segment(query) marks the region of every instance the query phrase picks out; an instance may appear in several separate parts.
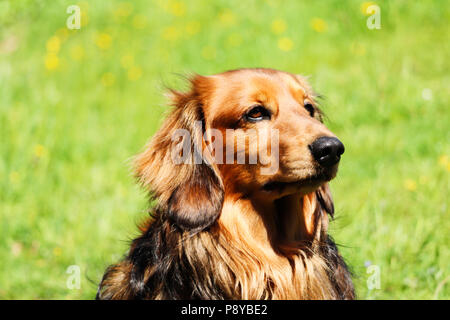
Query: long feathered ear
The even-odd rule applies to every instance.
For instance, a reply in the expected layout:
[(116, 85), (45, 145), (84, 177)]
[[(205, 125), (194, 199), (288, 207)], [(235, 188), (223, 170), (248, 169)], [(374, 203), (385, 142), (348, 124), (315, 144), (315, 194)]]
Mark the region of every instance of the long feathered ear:
[(316, 236), (317, 237), (322, 240), (326, 240), (328, 236), (327, 234), (329, 222), (329, 214), (333, 219), (334, 215), (334, 205), (332, 196), (330, 188), (328, 183), (325, 183), (316, 190), (316, 196), (318, 211), (320, 211), (320, 215), (319, 213), (317, 218), (321, 220), (317, 222), (319, 226)]
[(332, 196), (330, 188), (328, 183), (325, 183), (316, 190), (316, 192), (317, 198), (319, 203), (326, 212), (333, 218), (334, 216), (334, 205)]
[(150, 192), (153, 199), (157, 201), (157, 210), (183, 230), (196, 231), (202, 230), (212, 225), (218, 217), (222, 209), (224, 193), (222, 181), (215, 164), (204, 150), (206, 145), (203, 136), (205, 129), (205, 124), (203, 112), (204, 94), (209, 90), (207, 77), (197, 76), (191, 80), (191, 90), (187, 93), (171, 91), (171, 96), (174, 108), (165, 121), (160, 129), (149, 143), (144, 152), (136, 157), (135, 162), (136, 174), (142, 185)]
[(307, 239), (315, 239), (323, 241), (327, 239), (327, 234), (329, 221), (328, 214), (333, 218), (334, 208), (332, 197), (328, 183), (325, 183), (314, 192), (308, 194), (303, 197), (303, 222), (304, 220), (303, 233)]

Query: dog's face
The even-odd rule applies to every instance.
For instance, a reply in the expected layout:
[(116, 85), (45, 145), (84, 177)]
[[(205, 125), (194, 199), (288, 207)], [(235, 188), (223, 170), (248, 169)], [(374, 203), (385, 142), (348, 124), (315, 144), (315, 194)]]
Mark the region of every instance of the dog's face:
[[(325, 211), (332, 214), (334, 206), (326, 183), (335, 176), (341, 155), (344, 151), (344, 145), (321, 123), (321, 115), (316, 105), (314, 94), (304, 78), (284, 72), (267, 69), (243, 69), (210, 76), (197, 76), (191, 79), (191, 90), (186, 93), (173, 91), (171, 97), (175, 107), (143, 153), (136, 158), (136, 172), (140, 180), (158, 202), (158, 207), (183, 230), (201, 230), (213, 224), (219, 217), (225, 197), (252, 198), (259, 202), (276, 200), (290, 195), (310, 197), (309, 203), (319, 202)], [(179, 153), (180, 141), (174, 138), (180, 131), (187, 134), (182, 136), (183, 155), (187, 149), (192, 154), (187, 162), (174, 163), (172, 155)], [(203, 156), (200, 162), (192, 161), (199, 154)], [(308, 211), (313, 212), (317, 206), (313, 205)]]
[[(206, 129), (218, 129), (222, 134), (224, 143), (223, 160), (218, 166), (226, 188), (232, 192), (238, 192), (246, 195), (279, 198), (291, 193), (310, 193), (325, 182), (331, 180), (336, 174), (340, 157), (344, 150), (343, 144), (323, 125), (320, 111), (317, 107), (314, 94), (303, 77), (275, 70), (237, 70), (205, 78), (207, 90), (203, 107)], [(227, 162), (225, 158), (226, 150), (234, 150), (234, 163)], [(238, 154), (245, 155), (244, 161), (238, 162)], [(258, 160), (252, 163), (251, 158)]]

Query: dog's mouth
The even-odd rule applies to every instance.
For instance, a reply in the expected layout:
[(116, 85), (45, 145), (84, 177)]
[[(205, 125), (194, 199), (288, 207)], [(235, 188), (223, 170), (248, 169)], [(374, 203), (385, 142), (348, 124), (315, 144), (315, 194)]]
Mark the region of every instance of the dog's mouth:
[(299, 192), (305, 194), (315, 191), (318, 188), (323, 184), (331, 180), (335, 177), (336, 172), (320, 171), (313, 175), (300, 179), (287, 179), (287, 181), (283, 181), (282, 179), (276, 180), (278, 179), (272, 180), (267, 182), (263, 185), (262, 190), (268, 192), (276, 192), (280, 194), (290, 193), (290, 191), (295, 192)]

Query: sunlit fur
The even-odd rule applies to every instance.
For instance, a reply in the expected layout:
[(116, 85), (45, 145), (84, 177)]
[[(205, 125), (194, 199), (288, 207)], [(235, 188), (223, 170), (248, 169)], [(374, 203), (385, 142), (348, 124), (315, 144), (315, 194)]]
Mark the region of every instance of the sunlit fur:
[[(317, 108), (314, 93), (303, 77), (270, 69), (242, 69), (208, 77), (196, 76), (191, 79), (191, 89), (184, 93), (172, 91), (171, 96), (174, 106), (160, 129), (135, 161), (136, 174), (141, 184), (149, 191), (151, 199), (155, 204), (150, 210), (151, 216), (141, 227), (142, 235), (132, 242), (129, 253), (121, 262), (108, 268), (100, 284), (97, 298), (102, 299), (351, 299), (355, 297), (350, 274), (332, 239), (327, 235), (328, 215), (333, 215), (334, 207), (328, 183), (336, 174), (338, 165), (325, 172), (316, 164), (308, 149), (310, 143), (320, 136), (335, 136), (323, 125), (319, 109), (312, 117), (303, 106), (307, 98)], [(193, 150), (200, 153), (208, 148), (201, 134), (208, 128), (216, 128), (224, 133), (227, 128), (245, 129), (265, 127), (280, 130), (280, 168), (273, 176), (260, 175), (259, 165), (239, 164), (216, 164), (206, 152), (205, 164), (173, 164), (171, 152), (175, 142), (171, 139), (175, 129), (187, 129), (200, 145), (192, 143)], [(262, 104), (272, 111), (274, 119), (255, 125), (242, 122), (242, 115), (246, 108), (256, 103)], [(194, 129), (194, 121), (201, 121), (203, 125), (201, 133)], [(234, 135), (252, 135), (244, 130), (237, 130)], [(226, 143), (234, 144), (228, 136)], [(247, 136), (250, 142), (257, 137)]]

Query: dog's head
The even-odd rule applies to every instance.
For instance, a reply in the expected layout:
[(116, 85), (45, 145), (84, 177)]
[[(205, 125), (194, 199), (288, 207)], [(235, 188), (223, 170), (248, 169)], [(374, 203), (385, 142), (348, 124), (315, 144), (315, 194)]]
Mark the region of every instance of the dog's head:
[(191, 90), (185, 93), (171, 91), (171, 98), (175, 107), (146, 149), (136, 160), (138, 178), (152, 192), (160, 207), (176, 225), (185, 230), (201, 230), (211, 225), (219, 216), (225, 195), (232, 195), (273, 201), (294, 194), (306, 197), (304, 203), (318, 202), (312, 208), (320, 207), (332, 215), (333, 204), (327, 184), (336, 174), (340, 157), (344, 151), (344, 145), (322, 124), (322, 115), (316, 104), (314, 93), (303, 77), (284, 72), (267, 69), (242, 69), (211, 76), (196, 76), (191, 79)]

